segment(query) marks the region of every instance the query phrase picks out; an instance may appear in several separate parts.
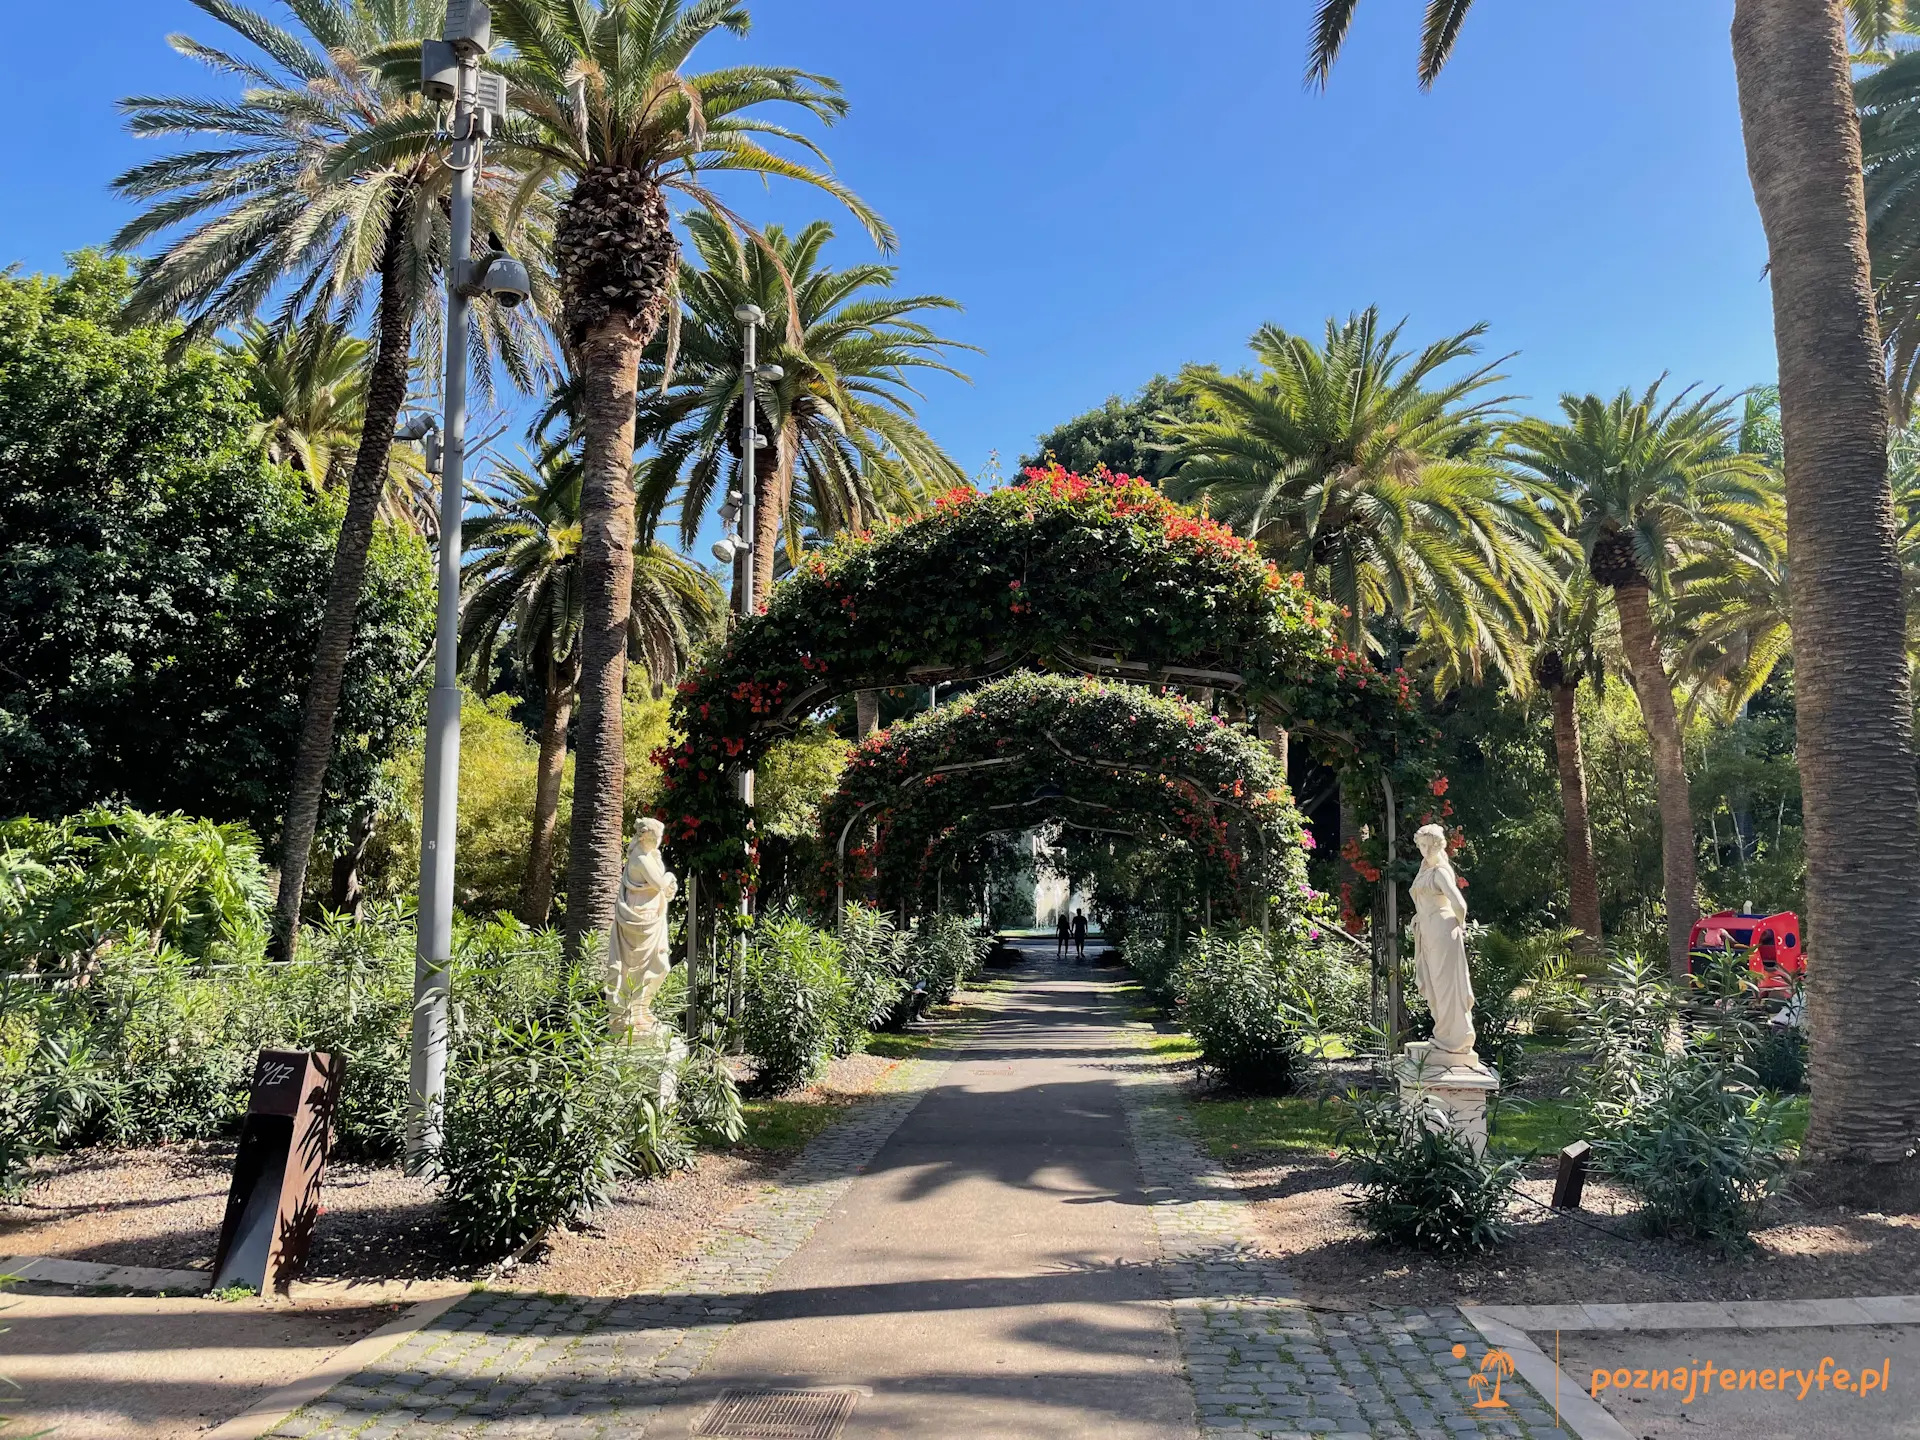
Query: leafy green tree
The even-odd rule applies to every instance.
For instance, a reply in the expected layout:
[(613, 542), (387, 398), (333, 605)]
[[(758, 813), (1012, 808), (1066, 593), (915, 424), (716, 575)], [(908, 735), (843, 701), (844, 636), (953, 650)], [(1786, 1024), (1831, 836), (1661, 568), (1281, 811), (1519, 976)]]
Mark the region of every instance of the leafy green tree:
[[(1732, 46), (1749, 172), (1768, 245), (1783, 429), (1790, 438), (1783, 474), (1794, 564), (1793, 601), (1811, 924), (1826, 957), (1807, 987), (1814, 1036), (1808, 1154), (1833, 1163), (1894, 1163), (1909, 1157), (1920, 1122), (1920, 1093), (1903, 1078), (1920, 1035), (1912, 966), (1920, 928), (1906, 895), (1906, 878), (1920, 870), (1920, 778), (1914, 767), (1913, 687), (1906, 647), (1907, 589), (1887, 463), (1888, 391), (1876, 306), (1849, 27), (1871, 47), (1913, 17), (1905, 1), (1734, 0)], [(1422, 85), (1431, 85), (1450, 53), (1472, 0), (1428, 0), (1418, 68)], [(1326, 82), (1359, 0), (1319, 0), (1310, 48), (1309, 77)]]
[(751, 23), (744, 5), (729, 0), (495, 0), (494, 26), (516, 54), (499, 66), (509, 78), (513, 104), (529, 121), (508, 125), (502, 149), (519, 155), (534, 186), (564, 176), (553, 245), (561, 296), (560, 334), (580, 384), (584, 471), (581, 541), (584, 637), (576, 738), (578, 774), (569, 861), (567, 931), (571, 947), (611, 925), (618, 880), (626, 757), (622, 711), (634, 524), (635, 407), (640, 359), (668, 313), (677, 273), (677, 248), (665, 197), (676, 190), (723, 218), (732, 215), (703, 179), (722, 170), (788, 178), (822, 189), (847, 205), (882, 245), (893, 235), (867, 207), (828, 174), (761, 144), (762, 136), (817, 153), (811, 142), (763, 115), (770, 105), (788, 105), (829, 123), (847, 109), (833, 81), (790, 68), (747, 63), (692, 75), (685, 69), (699, 45), (720, 30), (743, 35)]
[[(371, 312), (371, 334), (354, 457), (331, 572), (326, 618), (316, 642), (284, 828), (275, 941), (291, 956), (358, 605), (386, 483), (394, 427), (408, 394), (410, 355), (449, 246), (444, 206), (449, 187), (439, 109), (418, 92), (419, 39), (438, 31), (443, 6), (433, 0), (289, 0), (292, 24), (281, 25), (227, 0), (194, 0), (245, 47), (234, 52), (175, 35), (174, 49), (245, 85), (237, 99), (142, 96), (120, 102), (135, 135), (204, 137), (211, 147), (176, 151), (128, 170), (114, 183), (120, 194), (144, 207), (113, 239), (119, 251), (158, 246), (132, 298), (132, 318), (183, 317), (183, 341), (211, 335), (276, 303), (283, 323), (311, 308), (325, 320)], [(481, 228), (506, 236), (524, 256), (537, 249), (542, 206), (510, 207), (503, 174), (482, 174), (475, 205)], [(474, 332), (519, 381), (531, 383), (539, 342), (529, 320), (481, 305)]]
[(1593, 583), (1610, 589), (1619, 621), (1622, 648), (1652, 744), (1660, 790), (1669, 962), (1676, 974), (1686, 973), (1689, 931), (1697, 915), (1695, 838), (1685, 770), (1682, 732), (1654, 612), (1655, 599), (1670, 594), (1679, 567), (1728, 550), (1767, 554), (1771, 477), (1763, 458), (1739, 449), (1743, 418), (1730, 400), (1686, 391), (1663, 401), (1658, 381), (1641, 394), (1624, 391), (1609, 401), (1596, 395), (1562, 397), (1563, 421), (1524, 418), (1507, 433), (1507, 457), (1514, 467), (1551, 495), (1581, 547)]
[(833, 228), (818, 220), (791, 236), (775, 225), (750, 244), (713, 216), (696, 213), (686, 223), (701, 264), (682, 264), (679, 285), (682, 307), (677, 336), (656, 343), (641, 366), (640, 434), (656, 448), (637, 475), (642, 533), (650, 533), (664, 508), (677, 496), (683, 543), (690, 543), (730, 464), (737, 472), (742, 392), (738, 305), (755, 303), (771, 318), (760, 359), (784, 373), (756, 394), (756, 415), (774, 444), (756, 451), (755, 595), (767, 596), (783, 529), (790, 561), (798, 559), (803, 529), (826, 535), (871, 524), (882, 515), (913, 512), (934, 492), (964, 482), (964, 472), (915, 421), (912, 376), (921, 369), (959, 375), (945, 357), (956, 345), (918, 318), (927, 312), (960, 308), (945, 296), (873, 294), (891, 289), (897, 270), (879, 262), (833, 270), (821, 258)]
[(1501, 399), (1485, 393), (1499, 378), (1488, 364), (1440, 373), (1477, 355), (1481, 326), (1433, 343), (1414, 354), (1398, 350), (1400, 327), (1382, 328), (1376, 308), (1328, 324), (1323, 345), (1266, 325), (1250, 341), (1261, 367), (1256, 375), (1227, 375), (1203, 366), (1184, 370), (1180, 388), (1192, 397), (1197, 418), (1168, 429), (1176, 469), (1164, 486), (1177, 499), (1205, 501), (1210, 513), (1260, 542), (1284, 569), (1302, 572), (1310, 588), (1341, 606), (1343, 638), (1355, 650), (1382, 648), (1379, 621), (1392, 618), (1417, 633), (1419, 657), (1437, 665), (1442, 676), (1477, 679), (1486, 665), (1525, 681), (1528, 637), (1551, 604), (1556, 584), (1547, 556), (1557, 542), (1551, 524), (1489, 452), (1488, 441)]
[(1169, 475), (1174, 466), (1163, 435), (1169, 426), (1199, 419), (1193, 396), (1162, 375), (1156, 375), (1128, 400), (1112, 395), (1102, 404), (1037, 437), (1033, 454), (1021, 458), (1021, 468), (1041, 467), (1054, 460), (1071, 472), (1092, 475), (1102, 466), (1114, 473), (1135, 475), (1158, 484)]
[[(582, 476), (578, 454), (556, 450), (535, 470), (503, 466), (482, 490), (482, 511), (469, 519), (463, 532), (468, 551), (461, 625), (462, 650), (484, 687), (496, 647), (505, 643), (540, 685), (542, 700), (537, 781), (523, 888), (517, 911), (527, 924), (544, 925), (552, 902), (555, 831), (570, 721), (580, 675), (583, 608), (580, 584), (580, 500)], [(656, 688), (674, 682), (696, 646), (724, 614), (724, 598), (712, 576), (663, 545), (637, 546), (632, 572), (628, 627), (630, 651), (644, 664)]]
[[(130, 276), (127, 264), (82, 254), (67, 277), (0, 278), (0, 655), (0, 814), (58, 816), (106, 801), (248, 824), (269, 836), (282, 811), (339, 517), (338, 501), (319, 496), (261, 455), (246, 363), (218, 347), (196, 346), (170, 360), (173, 329), (122, 325)], [(418, 539), (383, 529), (370, 548), (372, 584), (361, 599), (359, 634), (348, 658), (330, 768), (325, 833), (337, 837), (380, 796), (379, 769), (416, 721), (424, 695), (417, 669), (432, 625), (428, 566)]]

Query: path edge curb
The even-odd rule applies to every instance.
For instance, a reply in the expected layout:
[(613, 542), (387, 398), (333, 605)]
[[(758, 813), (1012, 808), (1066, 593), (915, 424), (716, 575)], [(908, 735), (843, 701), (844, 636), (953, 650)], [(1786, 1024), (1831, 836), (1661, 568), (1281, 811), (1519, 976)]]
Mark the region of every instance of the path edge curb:
[(239, 1414), (202, 1433), (202, 1440), (260, 1440), (298, 1410), (320, 1398), (337, 1384), (369, 1366), (404, 1339), (431, 1323), (474, 1292), (469, 1289), (418, 1303), (401, 1316), (368, 1335), (332, 1353), (307, 1374), (266, 1394)]
[(1485, 1339), (1490, 1346), (1507, 1352), (1512, 1358), (1516, 1369), (1543, 1400), (1554, 1405), (1560, 1426), (1579, 1440), (1634, 1440), (1622, 1424), (1583, 1389), (1572, 1382), (1526, 1333), (1484, 1313), (1481, 1307), (1463, 1305), (1458, 1307), (1461, 1314)]

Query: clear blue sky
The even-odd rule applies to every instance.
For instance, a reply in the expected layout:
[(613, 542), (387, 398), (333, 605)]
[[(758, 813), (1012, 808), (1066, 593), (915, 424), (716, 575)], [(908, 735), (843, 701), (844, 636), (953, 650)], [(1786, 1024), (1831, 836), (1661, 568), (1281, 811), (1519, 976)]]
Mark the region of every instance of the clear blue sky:
[[(843, 81), (853, 113), (824, 138), (841, 174), (898, 228), (903, 286), (953, 295), (967, 306), (950, 331), (986, 351), (967, 360), (974, 384), (935, 383), (922, 413), (931, 429), (971, 472), (995, 449), (1009, 466), (1040, 430), (1189, 359), (1241, 364), (1245, 339), (1260, 322), (1317, 330), (1326, 316), (1377, 303), (1419, 342), (1485, 320), (1495, 352), (1515, 351), (1510, 388), (1544, 409), (1561, 390), (1642, 385), (1659, 374), (1733, 388), (1771, 378), (1774, 364), (1762, 240), (1742, 156), (1727, 32), (1731, 0), (1609, 0), (1605, 5), (1479, 0), (1436, 92), (1420, 94), (1412, 76), (1418, 0), (1367, 0), (1328, 94), (1304, 91), (1300, 74), (1310, 0), (1218, 0), (1180, 6), (1127, 0), (758, 0), (752, 37), (711, 41), (703, 68), (749, 57), (825, 71)], [(183, 0), (11, 5), (0, 63), (0, 122), (17, 140), (0, 152), (0, 262), (55, 268), (63, 251), (104, 240), (124, 216), (106, 182), (152, 148), (121, 134), (112, 102), (125, 93), (216, 88), (223, 83), (165, 48), (169, 29), (213, 37), (220, 28)], [(754, 219), (799, 222), (826, 212), (821, 197), (779, 186), (740, 197)], [(871, 253), (850, 219), (840, 226), (844, 253)]]

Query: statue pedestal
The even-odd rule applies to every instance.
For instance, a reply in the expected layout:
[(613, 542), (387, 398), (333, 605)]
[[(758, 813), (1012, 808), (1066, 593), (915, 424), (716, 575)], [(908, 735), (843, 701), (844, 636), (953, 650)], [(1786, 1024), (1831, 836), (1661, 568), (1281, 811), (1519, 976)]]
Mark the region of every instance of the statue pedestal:
[(659, 1065), (656, 1100), (663, 1113), (670, 1112), (677, 1098), (678, 1069), (687, 1056), (688, 1048), (683, 1038), (667, 1026), (657, 1022), (653, 1028), (633, 1031), (630, 1043), (637, 1049), (645, 1052), (650, 1062)]
[(1488, 1140), (1487, 1109), (1490, 1098), (1499, 1092), (1500, 1082), (1497, 1072), (1483, 1062), (1449, 1065), (1430, 1060), (1431, 1042), (1413, 1042), (1406, 1045), (1400, 1058), (1394, 1063), (1394, 1073), (1402, 1100), (1411, 1104), (1425, 1099), (1434, 1102), (1447, 1114), (1452, 1131), (1466, 1140), (1477, 1153), (1484, 1154)]

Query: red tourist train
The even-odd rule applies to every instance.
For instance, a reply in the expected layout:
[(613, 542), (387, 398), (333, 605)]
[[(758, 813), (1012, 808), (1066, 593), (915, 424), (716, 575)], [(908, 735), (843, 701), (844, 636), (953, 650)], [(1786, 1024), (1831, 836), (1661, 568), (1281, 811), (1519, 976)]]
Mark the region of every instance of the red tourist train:
[(1748, 964), (1760, 993), (1781, 998), (1791, 995), (1796, 982), (1804, 976), (1806, 965), (1799, 918), (1795, 912), (1756, 913), (1729, 910), (1702, 917), (1693, 925), (1689, 938), (1689, 953), (1697, 954), (1732, 948), (1747, 951)]

